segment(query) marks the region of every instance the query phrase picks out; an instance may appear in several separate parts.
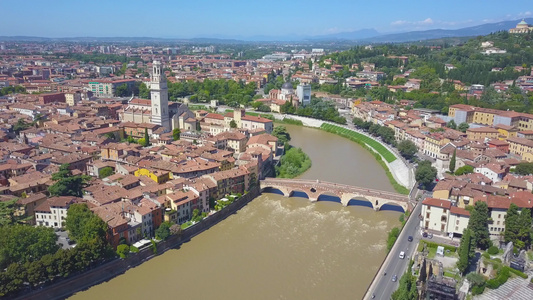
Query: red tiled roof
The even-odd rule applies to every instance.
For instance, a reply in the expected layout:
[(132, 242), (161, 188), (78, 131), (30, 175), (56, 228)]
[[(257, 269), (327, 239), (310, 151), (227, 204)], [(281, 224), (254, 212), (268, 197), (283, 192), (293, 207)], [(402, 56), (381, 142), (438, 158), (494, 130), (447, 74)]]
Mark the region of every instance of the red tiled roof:
[(434, 198), (427, 198), (421, 203), (430, 206), (439, 207), (449, 209), (451, 208), (451, 201), (447, 200), (438, 199)]

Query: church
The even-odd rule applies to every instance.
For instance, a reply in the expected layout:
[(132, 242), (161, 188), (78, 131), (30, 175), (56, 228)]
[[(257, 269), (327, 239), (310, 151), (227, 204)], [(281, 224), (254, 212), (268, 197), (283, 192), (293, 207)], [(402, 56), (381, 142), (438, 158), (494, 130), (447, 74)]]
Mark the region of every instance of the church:
[(533, 31), (533, 26), (531, 26), (527, 23), (526, 23), (524, 19), (522, 21), (517, 24), (516, 28), (513, 28), (509, 30), (509, 33), (519, 34), (524, 33), (528, 33)]
[(150, 83), (151, 99), (146, 99), (132, 98), (127, 105), (119, 114), (121, 122), (148, 123), (158, 125), (164, 128), (167, 133), (176, 128), (186, 131), (194, 131), (197, 127), (197, 121), (194, 114), (186, 105), (176, 102), (172, 102), (169, 106), (168, 99), (168, 90), (166, 77), (162, 69), (160, 61), (153, 61), (152, 74)]

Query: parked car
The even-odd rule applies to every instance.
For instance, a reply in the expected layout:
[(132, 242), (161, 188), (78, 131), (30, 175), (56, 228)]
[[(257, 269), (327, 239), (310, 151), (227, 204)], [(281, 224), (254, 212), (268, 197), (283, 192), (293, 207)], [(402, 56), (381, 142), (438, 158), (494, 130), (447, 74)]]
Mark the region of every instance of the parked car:
[(397, 280), (397, 275), (393, 275), (392, 280), (391, 278), (392, 282), (396, 282)]
[(408, 242), (412, 242), (413, 241), (413, 237), (412, 236), (408, 236)]
[(433, 236), (433, 234), (431, 233), (428, 234), (428, 239), (431, 239)]
[(428, 233), (427, 232), (423, 232), (422, 236), (425, 238), (428, 237)]

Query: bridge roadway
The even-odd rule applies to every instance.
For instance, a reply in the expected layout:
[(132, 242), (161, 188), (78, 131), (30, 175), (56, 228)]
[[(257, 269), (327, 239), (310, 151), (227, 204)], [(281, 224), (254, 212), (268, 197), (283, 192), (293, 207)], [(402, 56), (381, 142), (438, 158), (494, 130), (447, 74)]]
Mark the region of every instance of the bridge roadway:
[(338, 197), (344, 206), (348, 205), (349, 201), (353, 199), (366, 199), (377, 212), (385, 204), (400, 206), (405, 211), (412, 209), (412, 205), (409, 200), (409, 196), (396, 193), (364, 188), (342, 184), (328, 182), (317, 180), (289, 179), (272, 178), (266, 178), (259, 183), (262, 190), (269, 188), (277, 189), (283, 193), (285, 197), (290, 197), (296, 192), (305, 193), (310, 201), (318, 201), (320, 196), (325, 195), (333, 195)]

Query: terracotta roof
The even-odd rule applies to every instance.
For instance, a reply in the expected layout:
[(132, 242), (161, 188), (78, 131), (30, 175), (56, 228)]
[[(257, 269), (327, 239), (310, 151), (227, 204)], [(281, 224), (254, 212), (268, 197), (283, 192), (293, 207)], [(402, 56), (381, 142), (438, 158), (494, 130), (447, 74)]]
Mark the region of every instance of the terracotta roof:
[(432, 198), (426, 198), (422, 203), (422, 204), (430, 206), (439, 207), (449, 209), (451, 208), (451, 201), (447, 200)]

